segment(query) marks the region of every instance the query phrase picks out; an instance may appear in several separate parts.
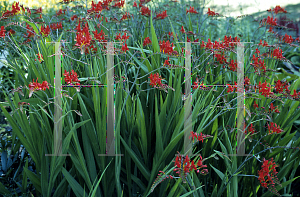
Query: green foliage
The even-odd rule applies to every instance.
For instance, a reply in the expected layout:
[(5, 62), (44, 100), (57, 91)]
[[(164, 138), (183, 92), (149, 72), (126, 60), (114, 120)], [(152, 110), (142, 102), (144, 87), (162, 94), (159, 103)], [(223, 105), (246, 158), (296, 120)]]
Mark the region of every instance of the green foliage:
[[(175, 69), (163, 67), (164, 61), (169, 57), (171, 63), (180, 66), (185, 66), (185, 59), (181, 50), (187, 35), (179, 32), (181, 26), (197, 35), (191, 41), (199, 37), (199, 41), (217, 40), (225, 35), (234, 37), (242, 33), (243, 41), (257, 42), (262, 37), (267, 38), (264, 31), (252, 23), (250, 16), (235, 21), (218, 17), (208, 17), (203, 6), (200, 17), (190, 14), (186, 17), (186, 10), (171, 4), (168, 20), (153, 20), (154, 12), (154, 4), (164, 5), (155, 1), (146, 3), (151, 10), (151, 19), (139, 14), (131, 18), (113, 25), (109, 22), (88, 21), (89, 30), (103, 30), (108, 37), (107, 40), (114, 40), (120, 29), (128, 28), (132, 34), (127, 42), (129, 51), (115, 55), (114, 64), (114, 73), (122, 80), (121, 76), (125, 76), (125, 81), (115, 83), (115, 153), (124, 156), (98, 156), (106, 151), (107, 92), (105, 87), (82, 87), (77, 90), (73, 87), (64, 87), (64, 96), (62, 96), (62, 116), (60, 120), (62, 127), (62, 153), (72, 156), (45, 156), (45, 154), (53, 154), (55, 150), (53, 144), (56, 139), (54, 133), (54, 87), (55, 45), (44, 42), (41, 36), (35, 38), (27, 45), (22, 44), (24, 28), (16, 26), (16, 35), (9, 38), (7, 64), (0, 74), (1, 86), (0, 98), (6, 101), (0, 103), (0, 107), (13, 130), (12, 135), (3, 132), (1, 140), (2, 149), (1, 168), (8, 175), (0, 186), (0, 191), (3, 196), (13, 192), (15, 188), (9, 188), (8, 176), (12, 178), (22, 194), (28, 193), (37, 196), (137, 196), (258, 196), (259, 182), (256, 175), (261, 166), (260, 160), (273, 157), (279, 167), (278, 179), (283, 185), (277, 190), (284, 194), (291, 194), (291, 184), (295, 179), (295, 170), (300, 161), (298, 152), (284, 146), (299, 147), (300, 140), (293, 126), (295, 121), (299, 120), (299, 100), (277, 99), (272, 103), (278, 107), (279, 114), (260, 112), (253, 107), (253, 97), (257, 97), (256, 102), (267, 109), (272, 100), (253, 92), (244, 99), (247, 111), (246, 121), (247, 125), (252, 123), (259, 134), (245, 137), (245, 152), (252, 155), (247, 157), (232, 156), (236, 151), (236, 94), (226, 94), (226, 90), (221, 86), (193, 91), (191, 121), (185, 126), (184, 89), (184, 69), (180, 68)], [(78, 26), (78, 20), (67, 21), (73, 14), (89, 16), (85, 9), (71, 8), (76, 12), (67, 14), (67, 20), (62, 21), (64, 30), (52, 31), (46, 41), (70, 42), (63, 44), (62, 72), (74, 70), (78, 75), (82, 85), (95, 85), (107, 82), (107, 59), (102, 49), (103, 43), (96, 46), (97, 50), (95, 54), (82, 54), (80, 50), (73, 48), (76, 42), (74, 33), (66, 31)], [(217, 65), (211, 52), (192, 43), (192, 82), (198, 79), (212, 85), (233, 83), (236, 79), (236, 73)], [(183, 153), (185, 149), (184, 145), (185, 127), (191, 127), (196, 134), (212, 135), (211, 137), (195, 144), (191, 149), (196, 154), (201, 154), (209, 172), (205, 177), (195, 172), (186, 175), (181, 171), (180, 177), (165, 180), (170, 174), (174, 175), (174, 159), (177, 152)], [(273, 85), (278, 79), (286, 79), (291, 83), (290, 90), (297, 90), (300, 82), (297, 77), (300, 71), (293, 70), (290, 63), (283, 64), (293, 72), (284, 72), (281, 65), (277, 65), (275, 59), (264, 59), (270, 70), (281, 68), (283, 73), (269, 74), (270, 78), (257, 77), (249, 60), (255, 52), (247, 49), (245, 53), (245, 73), (249, 78), (252, 85), (264, 80)], [(168, 32), (173, 32), (175, 49), (180, 57), (166, 55), (160, 52), (159, 40), (170, 40)], [(46, 80), (50, 87), (44, 91), (36, 91), (29, 97), (28, 84), (38, 78), (39, 84)], [(160, 89), (151, 87), (148, 82), (149, 74), (159, 73), (165, 87)], [(268, 122), (276, 122), (285, 132), (278, 134), (268, 135)], [(25, 147), (26, 155), (24, 151), (16, 169), (9, 171), (9, 167), (15, 163), (20, 145)], [(19, 18), (26, 22), (38, 33), (40, 25), (25, 16)], [(112, 7), (110, 11), (103, 11), (108, 20), (121, 12)], [(296, 56), (300, 53), (296, 50), (286, 56), (293, 64), (298, 65)], [(143, 47), (143, 40), (149, 36), (153, 44)], [(137, 10), (130, 5), (123, 10), (135, 14)], [(44, 56), (44, 62), (35, 61), (38, 52)], [(22, 86), (22, 94), (9, 91)], [(160, 179), (156, 179), (158, 172), (163, 169), (165, 173)], [(231, 50), (227, 58), (234, 59), (236, 54)], [(45, 16), (43, 20), (48, 25), (52, 19)], [(19, 102), (31, 103), (20, 108)], [(199, 18), (197, 26), (191, 22)], [(58, 21), (66, 16), (57, 16)], [(120, 43), (113, 46), (118, 49)], [(14, 159), (10, 160), (10, 155), (14, 155)], [(6, 149), (11, 146), (11, 153)], [(192, 157), (196, 162), (198, 157)], [(9, 114), (7, 107), (11, 110)]]

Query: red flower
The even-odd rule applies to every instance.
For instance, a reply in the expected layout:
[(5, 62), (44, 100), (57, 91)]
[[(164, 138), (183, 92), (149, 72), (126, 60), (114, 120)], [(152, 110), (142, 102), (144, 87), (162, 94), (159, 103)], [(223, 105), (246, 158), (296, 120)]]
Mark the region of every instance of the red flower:
[(90, 44), (91, 38), (89, 34), (85, 35), (85, 34), (80, 32), (80, 34), (79, 32), (76, 36), (75, 42), (76, 40), (75, 46), (78, 46), (76, 47), (83, 49), (81, 48), (86, 46), (85, 45), (89, 46)]
[(269, 108), (269, 112), (273, 112), (274, 111), (276, 113), (280, 113), (278, 109), (277, 110), (278, 105), (277, 107), (276, 105), (276, 109), (273, 105), (273, 103), (271, 103)]
[(43, 90), (46, 90), (47, 87), (49, 90), (48, 82), (47, 81), (43, 81), (40, 87), (42, 91)]
[(103, 8), (102, 9), (101, 3), (99, 0), (98, 4), (94, 4), (93, 0), (91, 6), (92, 8), (89, 10), (86, 11), (89, 13), (97, 13), (101, 12)]
[(86, 47), (86, 46), (90, 46), (92, 38), (91, 37), (89, 31), (88, 24), (86, 23), (84, 28), (81, 30), (80, 26), (80, 22), (79, 22), (77, 27), (75, 28), (77, 31), (77, 33), (75, 41), (76, 41), (75, 46), (76, 46), (81, 49), (81, 51), (82, 55), (85, 48), (85, 52), (88, 52), (87, 48)]
[[(109, 6), (109, 4), (113, 1), (111, 0), (104, 0), (102, 4), (103, 9), (105, 9), (110, 10), (108, 6)], [(98, 3), (99, 5), (100, 0)]]
[(62, 23), (60, 22), (61, 23), (57, 23), (57, 29), (62, 29)]
[(137, 5), (136, 0), (133, 5), (133, 7), (137, 7)]
[(164, 51), (162, 52), (169, 54), (170, 56), (173, 52), (173, 49), (174, 45), (172, 42), (172, 46), (171, 46), (169, 41), (165, 42), (164, 40), (161, 44), (161, 40), (159, 43), (160, 47), (160, 51)]
[(181, 168), (181, 156), (177, 156), (175, 160), (175, 167), (180, 168)]
[(197, 89), (199, 87), (199, 89), (204, 90), (208, 87), (204, 85), (202, 81), (200, 85), (200, 87), (198, 83), (199, 83), (198, 78), (196, 78), (196, 82), (193, 83), (194, 85), (193, 89)]
[[(40, 54), (36, 54), (38, 57), (38, 61), (41, 63), (43, 60), (44, 62), (42, 54), (38, 53)], [(35, 60), (36, 62), (36, 59)]]
[(284, 42), (287, 43), (292, 43), (293, 41), (293, 40), (292, 36), (290, 36), (286, 34), (285, 33), (285, 37), (283, 39)]
[(258, 104), (257, 105), (255, 100), (253, 105), (254, 107), (254, 109), (259, 107)]
[(267, 24), (270, 24), (272, 27), (273, 25), (276, 26), (277, 25), (276, 21), (277, 21), (276, 17), (273, 21), (273, 17), (268, 16), (267, 20)]
[(148, 7), (143, 6), (141, 9), (141, 11), (140, 11), (142, 15), (149, 17), (151, 14), (151, 12)]
[(170, 65), (169, 60), (169, 56), (167, 60), (165, 60), (164, 65)]
[(180, 32), (185, 33), (184, 27), (182, 25)]
[(49, 89), (48, 83), (47, 81), (43, 81), (42, 84), (41, 84), (37, 82), (38, 78), (37, 78), (35, 83), (33, 78), (33, 82), (29, 82), (31, 83), (28, 85), (30, 91), (29, 93), (29, 97), (31, 97), (33, 92), (36, 91), (40, 90), (44, 90), (45, 91), (47, 87)]
[(128, 12), (125, 12), (125, 13), (120, 20), (120, 21), (125, 20), (132, 17), (130, 15)]
[(203, 144), (204, 137), (203, 139), (202, 134), (201, 132), (198, 136), (198, 141), (202, 141)]
[(102, 29), (100, 33), (99, 34), (97, 30), (96, 30), (92, 32), (94, 34), (94, 38), (100, 42), (103, 42), (101, 41), (106, 42), (108, 41), (106, 40), (105, 39), (105, 34)]
[(260, 52), (258, 49), (258, 48), (256, 48), (256, 52), (255, 52), (257, 55), (258, 57)]
[(149, 37), (146, 37), (143, 42), (143, 46), (145, 47), (147, 45), (152, 43)]
[(194, 138), (198, 139), (197, 138), (197, 133), (194, 133), (193, 131), (189, 132), (192, 134), (189, 136), (189, 140), (191, 136), (194, 142)]
[[(280, 195), (276, 189), (275, 187), (275, 183), (279, 184), (281, 186), (279, 181), (276, 175), (278, 173), (275, 168), (276, 167), (278, 167), (279, 166), (274, 163), (276, 162), (273, 162), (273, 158), (271, 158), (270, 162), (269, 160), (265, 160), (265, 157), (263, 160), (263, 164), (260, 171), (258, 171), (259, 178), (258, 179), (263, 187), (267, 188), (273, 193), (280, 196)], [(270, 187), (270, 188), (268, 187), (269, 185)], [(265, 179), (266, 178), (268, 179)]]
[(275, 85), (275, 91), (278, 93), (283, 93), (284, 89), (287, 89), (288, 91), (288, 86), (285, 81), (283, 84), (280, 80), (278, 80)]
[(271, 121), (270, 126), (267, 122), (269, 134), (278, 133), (276, 134), (283, 132), (283, 130), (281, 130), (279, 124), (277, 127), (277, 124), (272, 122)]
[[(78, 77), (76, 71), (75, 73), (73, 69), (72, 72), (72, 74), (71, 74), (65, 70), (64, 74), (62, 74), (66, 77), (64, 79), (66, 83), (71, 84), (71, 83), (73, 84), (75, 82), (80, 82), (80, 80), (78, 80)], [(76, 83), (76, 85), (81, 85), (78, 83)]]
[(120, 8), (124, 6), (125, 2), (125, 0), (121, 0), (121, 1), (114, 4), (113, 7), (117, 7)]
[(234, 88), (229, 84), (227, 84), (228, 88), (227, 93), (235, 91), (234, 90)]
[(244, 80), (244, 85), (250, 85), (250, 80), (247, 75), (246, 78)]
[[(56, 16), (59, 16), (63, 14), (63, 13), (62, 9), (59, 9), (58, 13), (56, 10)], [(64, 13), (65, 15), (65, 11), (64, 9)]]
[(193, 170), (197, 170), (196, 165), (195, 167), (194, 161), (192, 161), (190, 167), (191, 172)]
[(282, 56), (282, 52), (281, 48), (280, 51), (278, 47), (277, 49), (274, 49), (273, 53), (273, 57), (275, 57), (275, 56), (279, 59), (283, 59), (284, 57)]
[(12, 6), (12, 11), (10, 11), (14, 14), (16, 14), (20, 12), (19, 2), (15, 2)]
[[(233, 60), (232, 59), (230, 65), (229, 63), (230, 70), (235, 71), (237, 71), (237, 62)], [(222, 60), (221, 59), (221, 61), (222, 61)]]
[(269, 111), (272, 112), (275, 108), (273, 105), (273, 103), (271, 103), (270, 106)]
[(297, 93), (295, 89), (293, 95), (290, 95), (295, 99), (299, 99), (300, 97), (300, 92)]
[(209, 135), (203, 135), (202, 133), (198, 134), (192, 131), (190, 133), (192, 134), (189, 136), (189, 140), (191, 136), (193, 140), (194, 143), (194, 139), (195, 137), (198, 141), (202, 141), (203, 144), (203, 140), (208, 137), (213, 137)]
[(33, 82), (29, 82), (31, 83), (27, 86), (31, 89), (29, 90), (45, 90), (47, 87), (49, 90), (48, 83), (47, 81), (43, 81), (42, 84), (41, 84), (37, 82), (38, 78), (37, 78), (35, 83), (33, 78)]
[(117, 40), (122, 40), (121, 33), (120, 33), (114, 38)]
[(205, 47), (209, 49), (212, 48), (213, 44), (209, 38), (208, 41)]
[(167, 16), (167, 11), (166, 10), (164, 11), (160, 14), (159, 14), (155, 17), (153, 18), (156, 19), (163, 19), (167, 17), (168, 15)]
[(26, 35), (23, 37), (28, 38), (35, 36), (34, 35), (34, 31), (32, 27), (31, 28), (29, 24), (26, 24), (26, 27), (28, 35), (26, 37)]
[(35, 89), (33, 90), (39, 89), (39, 86), (37, 81), (38, 79), (37, 77), (36, 82), (34, 82), (34, 78), (32, 83), (31, 81), (29, 85), (28, 85), (30, 89), (31, 90)]
[(156, 83), (157, 84), (160, 86), (162, 86), (161, 79), (158, 73), (154, 74), (154, 76), (151, 72), (149, 79), (150, 77), (150, 85), (156, 87)]
[(41, 33), (45, 36), (43, 37), (47, 37), (50, 33), (50, 29), (48, 25), (45, 29), (42, 25), (41, 27)]
[(234, 87), (229, 84), (227, 84), (228, 88), (227, 93), (237, 91), (237, 86), (236, 81)]
[(259, 84), (259, 93), (262, 93), (260, 94), (266, 97), (270, 95), (271, 94), (272, 96), (273, 92), (271, 92), (271, 88), (269, 87), (267, 87), (267, 82), (265, 81), (262, 85), (260, 81)]
[(190, 159), (189, 159), (188, 155), (187, 155), (184, 160), (183, 163), (184, 164), (185, 164), (189, 163)]
[[(189, 173), (190, 171), (189, 172), (190, 168), (190, 163), (189, 162), (185, 164), (184, 167), (184, 173)], [(188, 156), (187, 155), (187, 157), (188, 157)]]
[(73, 15), (71, 18), (72, 22), (73, 21), (77, 18), (78, 18), (77, 15)]
[(187, 8), (186, 10), (186, 14), (189, 13), (193, 13), (198, 14), (198, 12), (194, 9), (195, 8), (190, 6), (190, 7), (189, 11)]
[[(168, 34), (170, 37), (171, 39), (171, 37), (174, 38), (173, 32), (168, 32)], [(176, 36), (178, 37), (177, 33)]]
[(124, 51), (125, 52), (129, 50), (126, 43), (124, 43), (126, 44), (122, 46), (122, 51)]
[(207, 167), (207, 165), (203, 165), (203, 160), (201, 155), (200, 158), (197, 163), (197, 165), (200, 169), (201, 168)]
[(14, 2), (12, 5), (12, 11), (7, 10), (6, 12), (2, 14), (2, 17), (7, 17), (12, 16), (17, 14), (21, 11), (21, 7), (24, 13), (25, 11), (25, 9), (24, 9), (22, 4), (20, 9), (19, 4), (19, 2)]
[(79, 22), (78, 20), (78, 24), (75, 29), (77, 32), (77, 33), (81, 32), (80, 20)]
[(268, 44), (265, 40), (264, 43), (262, 46), (268, 46)]
[(5, 34), (6, 30), (5, 31), (4, 26), (1, 26), (0, 35), (0, 37), (5, 38)]
[[(251, 124), (248, 128), (248, 133), (254, 134), (255, 130), (252, 123)], [(245, 130), (245, 132), (246, 132), (246, 131)]]
[(129, 36), (125, 36), (128, 34), (124, 33), (124, 36), (123, 34), (122, 39), (126, 42), (127, 39), (129, 39)]
[(210, 16), (220, 15), (219, 14), (214, 12), (209, 9), (211, 8), (208, 8), (208, 12), (206, 13)]
[[(283, 7), (282, 9), (278, 4), (273, 10), (274, 12), (275, 14), (282, 13), (287, 13), (286, 9), (285, 11)], [(270, 9), (266, 11), (270, 12), (273, 11)]]
[(62, 25), (61, 22), (56, 24), (54, 23), (55, 24), (50, 24), (50, 28), (54, 30), (61, 29), (62, 29)]
[[(203, 161), (201, 156), (197, 163), (197, 165), (195, 165), (194, 161), (190, 161), (189, 157), (187, 155), (184, 160), (183, 162), (183, 158), (181, 155), (177, 155), (176, 157), (174, 166), (177, 167), (172, 171), (177, 171), (176, 173), (180, 175), (181, 178), (184, 178), (188, 172), (192, 171), (193, 170), (197, 170), (197, 173), (199, 173), (199, 169), (207, 167), (207, 165), (203, 165)], [(200, 172), (205, 175), (208, 173), (208, 170), (206, 169), (204, 169)], [(185, 179), (182, 181), (185, 182)], [(182, 171), (183, 168), (183, 173)], [(198, 171), (197, 169), (198, 167)]]
[(260, 60), (258, 64), (257, 63), (258, 67), (259, 68), (264, 72), (266, 72), (266, 68), (264, 62), (264, 60)]
[(193, 89), (197, 89), (198, 87), (198, 83), (196, 82), (193, 83), (194, 85)]
[(205, 44), (203, 40), (200, 46), (202, 48), (206, 47), (205, 46)]

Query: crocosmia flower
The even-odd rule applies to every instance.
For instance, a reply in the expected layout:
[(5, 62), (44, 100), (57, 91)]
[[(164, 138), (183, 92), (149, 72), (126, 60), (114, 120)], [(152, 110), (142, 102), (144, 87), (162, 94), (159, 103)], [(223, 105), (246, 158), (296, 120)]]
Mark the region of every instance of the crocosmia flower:
[(147, 37), (144, 39), (143, 46), (145, 47), (147, 45), (152, 43), (149, 37)]
[(6, 30), (5, 31), (4, 26), (1, 26), (0, 35), (0, 37), (5, 38), (5, 34)]
[(150, 85), (156, 87), (156, 83), (157, 84), (160, 86), (162, 86), (161, 80), (162, 80), (159, 75), (158, 73), (154, 74), (154, 76), (151, 72), (149, 79), (150, 77)]
[(29, 98), (31, 97), (33, 92), (35, 91), (44, 90), (45, 92), (46, 88), (49, 89), (48, 83), (47, 81), (43, 81), (42, 84), (41, 84), (37, 82), (38, 81), (38, 77), (36, 80), (36, 82), (35, 83), (33, 78), (33, 80), (28, 86), (30, 91), (29, 94)]
[(184, 27), (182, 25), (180, 32), (185, 33)]
[[(73, 69), (72, 72), (72, 74), (68, 72), (67, 73), (66, 69), (63, 75), (65, 76), (65, 79), (64, 79), (66, 83), (70, 84), (76, 82), (80, 82), (80, 80), (78, 80), (78, 77), (76, 71), (75, 73)], [(80, 85), (80, 83), (76, 83), (76, 85)]]
[(208, 12), (206, 13), (210, 16), (214, 16), (219, 14), (218, 13), (214, 13), (216, 12), (210, 10), (210, 8), (208, 8)]
[(129, 50), (126, 43), (124, 43), (126, 44), (122, 46), (122, 51), (124, 51), (125, 52)]
[[(41, 63), (43, 60), (44, 62), (42, 54), (38, 53), (40, 54), (36, 54), (38, 57), (38, 61)], [(35, 60), (36, 62), (36, 59)]]
[(194, 9), (195, 8), (190, 6), (190, 7), (189, 11), (187, 8), (186, 10), (186, 14), (189, 13), (193, 13), (198, 14), (198, 12)]
[(148, 7), (143, 6), (141, 9), (141, 11), (140, 11), (142, 15), (149, 17), (151, 14), (151, 12)]
[(167, 16), (167, 11), (166, 10), (164, 11), (160, 14), (159, 14), (153, 19), (163, 19), (167, 17), (168, 15)]
[(281, 187), (281, 185), (276, 175), (278, 173), (275, 168), (279, 166), (273, 161), (273, 158), (270, 159), (272, 160), (266, 160), (264, 157), (263, 162), (263, 164), (260, 171), (258, 171), (259, 178), (258, 179), (260, 182), (262, 187), (267, 188), (273, 193), (279, 196), (281, 196), (280, 195), (276, 189), (275, 187), (275, 183), (279, 184)]
[(45, 29), (42, 25), (41, 27), (41, 33), (42, 33), (44, 37), (47, 37), (50, 33), (50, 29), (48, 25)]

